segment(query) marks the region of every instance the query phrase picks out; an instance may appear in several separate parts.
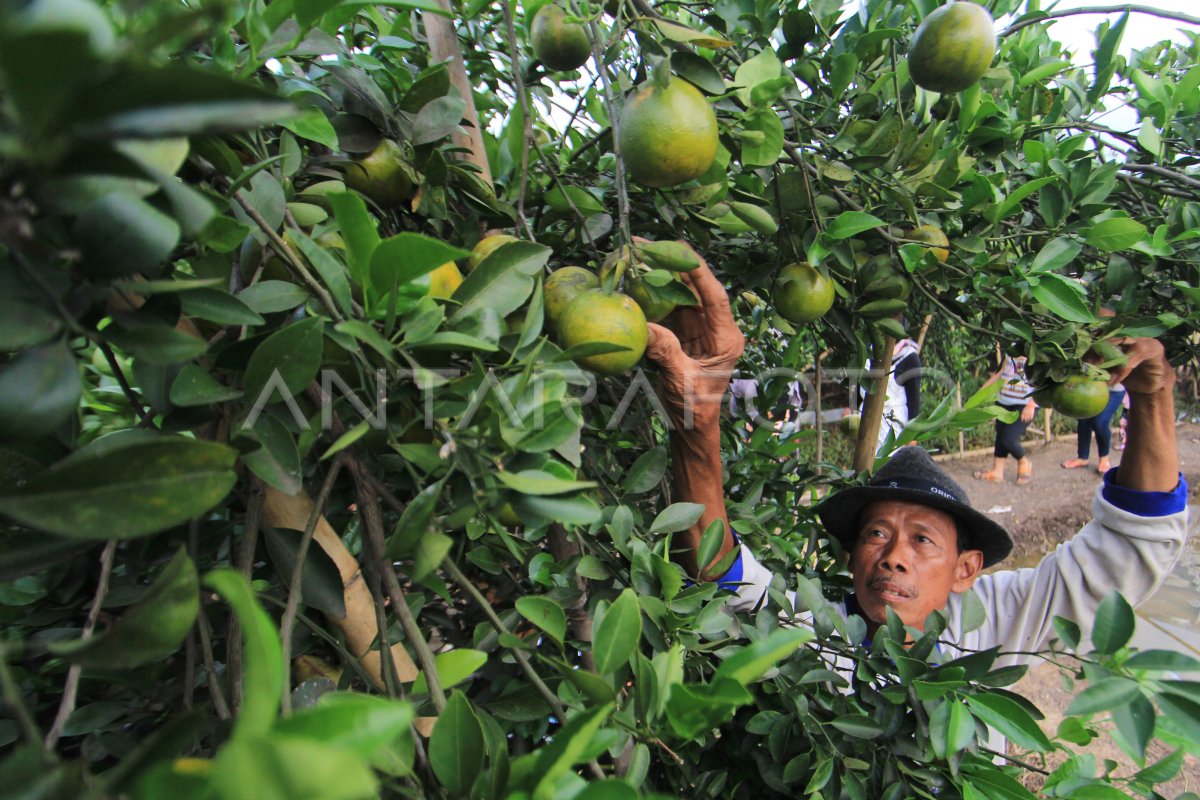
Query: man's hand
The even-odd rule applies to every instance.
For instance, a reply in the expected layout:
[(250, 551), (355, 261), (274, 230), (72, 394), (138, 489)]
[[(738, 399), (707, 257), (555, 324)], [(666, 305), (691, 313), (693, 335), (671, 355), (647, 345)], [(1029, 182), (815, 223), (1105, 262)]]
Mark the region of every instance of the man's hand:
[(1021, 411), (1020, 417), (1020, 421), (1024, 423), (1030, 423), (1034, 418), (1036, 407), (1037, 407), (1034, 401), (1030, 400)]
[(1127, 363), (1111, 370), (1110, 384), (1122, 383), (1130, 395), (1130, 409), (1127, 430), (1128, 442), (1116, 475), (1117, 484), (1134, 490), (1170, 492), (1178, 485), (1179, 467), (1175, 434), (1174, 386), (1177, 376), (1167, 359), (1161, 342), (1151, 339), (1131, 339), (1120, 344), (1128, 357)]
[(674, 425), (688, 428), (694, 418), (714, 421), (719, 418), (723, 396), (729, 384), (734, 366), (744, 350), (744, 337), (734, 320), (725, 288), (709, 269), (707, 263), (697, 254), (701, 266), (689, 272), (679, 274), (680, 279), (691, 288), (700, 303), (696, 306), (679, 306), (666, 321), (666, 325), (648, 323), (649, 334), (647, 356), (662, 368), (658, 392)]
[(1145, 338), (1125, 340), (1121, 345), (1129, 359), (1125, 364), (1111, 369), (1110, 386), (1120, 383), (1133, 395), (1155, 394), (1173, 389), (1176, 379), (1175, 372), (1166, 358), (1163, 346), (1158, 340)]

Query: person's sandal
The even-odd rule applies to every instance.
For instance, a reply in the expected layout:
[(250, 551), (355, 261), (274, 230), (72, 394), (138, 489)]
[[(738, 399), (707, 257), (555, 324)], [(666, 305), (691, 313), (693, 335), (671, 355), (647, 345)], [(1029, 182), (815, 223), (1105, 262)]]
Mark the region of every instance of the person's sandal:
[(1018, 485), (1024, 485), (1030, 482), (1032, 475), (1032, 466), (1031, 464), (1027, 467), (1021, 467), (1019, 464), (1018, 469), (1016, 483)]
[(978, 470), (974, 472), (974, 478), (981, 481), (997, 483), (1002, 483), (1004, 479), (1002, 475), (998, 475), (992, 470)]
[(1065, 469), (1072, 469), (1085, 468), (1089, 465), (1089, 460), (1076, 458), (1077, 459), (1072, 459), (1062, 462), (1061, 466)]

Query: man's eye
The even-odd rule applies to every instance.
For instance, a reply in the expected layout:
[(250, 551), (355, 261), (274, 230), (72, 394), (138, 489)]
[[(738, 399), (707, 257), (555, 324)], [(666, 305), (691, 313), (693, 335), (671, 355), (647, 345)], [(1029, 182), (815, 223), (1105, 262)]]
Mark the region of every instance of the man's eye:
[(884, 532), (878, 529), (870, 529), (864, 534), (868, 538), (883, 538), (887, 535)]

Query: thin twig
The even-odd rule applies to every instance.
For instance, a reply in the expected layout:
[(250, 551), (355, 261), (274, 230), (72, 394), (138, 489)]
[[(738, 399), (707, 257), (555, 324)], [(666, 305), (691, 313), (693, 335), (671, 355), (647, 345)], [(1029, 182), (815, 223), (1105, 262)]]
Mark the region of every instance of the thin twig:
[(125, 375), (110, 345), (104, 341), (97, 341), (97, 346), (103, 354), (109, 366), (123, 393), (142, 423), (149, 425), (153, 425), (153, 415), (147, 411), (145, 407)]
[(985, 753), (1005, 759), (1027, 770), (1046, 776), (1051, 775), (1050, 771), (1043, 769), (1020, 759), (1012, 755), (983, 746), (979, 746), (980, 751)]
[(285, 715), (290, 713), (291, 646), (295, 620), (302, 597), (303, 587), (303, 569), (307, 553), (317, 525), (320, 520), (343, 463), (342, 457), (335, 457), (312, 508), (301, 539), (289, 583), (287, 605), (280, 624), (282, 649), (284, 660), (284, 677), (282, 695), (282, 708)]
[(298, 254), (279, 235), (245, 197), (240, 191), (234, 192), (234, 198), (247, 214), (258, 226), (268, 238), (274, 248), (302, 278), (310, 290), (319, 298), (332, 318), (340, 322), (344, 319), (331, 296), (309, 271)]
[(520, 162), (519, 188), (516, 206), (517, 224), (524, 229), (527, 237), (532, 241), (537, 241), (533, 231), (530, 227), (525, 214), (525, 203), (528, 181), (529, 152), (532, 145), (532, 122), (526, 89), (519, 61), (520, 50), (517, 41), (510, 0), (502, 0), (501, 5), (503, 11), (508, 42), (511, 66), (515, 89), (522, 114), (523, 124), (523, 143)]
[[(264, 483), (257, 476), (251, 475), (250, 491), (243, 520), (243, 533), (238, 546), (235, 567), (249, 581), (252, 575), (265, 497)], [(243, 646), (239, 623), (236, 616), (231, 612), (229, 618), (229, 632), (226, 638), (226, 667), (231, 696), (231, 704), (234, 709), (240, 707), (242, 699)]]
[[(620, 111), (618, 104), (603, 56), (604, 50), (601, 43), (602, 36), (598, 24), (592, 19), (588, 24), (590, 35), (590, 41), (594, 62), (601, 79), (602, 90), (613, 136), (614, 174), (618, 203), (618, 222), (621, 235), (621, 245), (631, 245), (632, 239), (629, 224), (629, 202), (627, 181), (622, 154), (616, 144), (619, 140)], [(568, 0), (572, 13), (581, 16), (573, 0)]]
[[(54, 750), (68, 719), (75, 709), (77, 694), (82, 668), (80, 664), (74, 663), (69, 668), (62, 697), (55, 719), (45, 739), (45, 747), (49, 752)], [(118, 540), (111, 539), (106, 544), (101, 556), (101, 570), (95, 594), (81, 634), (81, 642), (91, 638), (104, 600), (107, 594)]]
[[(26, 740), (31, 744), (41, 745), (43, 740), (35, 721), (21, 694), (20, 689), (12, 675), (8, 665), (8, 648), (0, 643), (0, 695), (2, 695), (9, 712), (13, 715)], [(39, 747), (40, 757), (45, 764), (51, 764), (55, 761), (52, 751), (43, 747)]]
[(232, 716), (217, 677), (213, 652), (211, 628), (203, 606), (203, 599), (197, 619), (203, 664), (205, 670), (207, 683), (214, 710), (220, 720), (229, 720)]
[(1083, 14), (1140, 13), (1156, 17), (1178, 21), (1200, 26), (1200, 17), (1139, 4), (1123, 4), (1111, 6), (1088, 6), (1050, 12), (1038, 12), (1038, 16), (1018, 21), (1001, 32), (998, 37), (1006, 37), (1026, 27), (1055, 19)]
[[(442, 566), (456, 583), (466, 591), (485, 614), (500, 633), (511, 634), (492, 606), (478, 589), (462, 572), (452, 558), (448, 557), (442, 561)], [(526, 655), (517, 648), (510, 649), (526, 676), (550, 706), (558, 720), (565, 722), (565, 709), (554, 694), (532, 667)], [(589, 765), (590, 772), (598, 779), (604, 779), (606, 775), (594, 759)]]
[(439, 681), (432, 650), (424, 637), (408, 603), (391, 564), (386, 559), (386, 545), (378, 496), (368, 481), (364, 479), (365, 470), (360, 463), (352, 471), (357, 487), (360, 512), (367, 535), (365, 541), (370, 544), (371, 557), (377, 560), (388, 596), (409, 641), (416, 653), (418, 661), (425, 676), (431, 700), (438, 715), (445, 708), (446, 698)]

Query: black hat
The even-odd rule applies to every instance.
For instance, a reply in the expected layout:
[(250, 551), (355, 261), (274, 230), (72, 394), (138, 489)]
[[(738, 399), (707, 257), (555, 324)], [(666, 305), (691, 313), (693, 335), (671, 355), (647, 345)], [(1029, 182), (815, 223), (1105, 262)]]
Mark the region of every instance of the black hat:
[(1004, 528), (973, 508), (965, 491), (936, 464), (925, 450), (916, 445), (900, 448), (866, 485), (847, 488), (829, 497), (818, 505), (815, 509), (826, 529), (849, 552), (857, 541), (860, 514), (871, 503), (887, 500), (908, 501), (947, 512), (958, 521), (969, 542), (968, 548), (982, 550), (985, 568), (997, 563), (1008, 556), (1013, 547), (1012, 539)]

